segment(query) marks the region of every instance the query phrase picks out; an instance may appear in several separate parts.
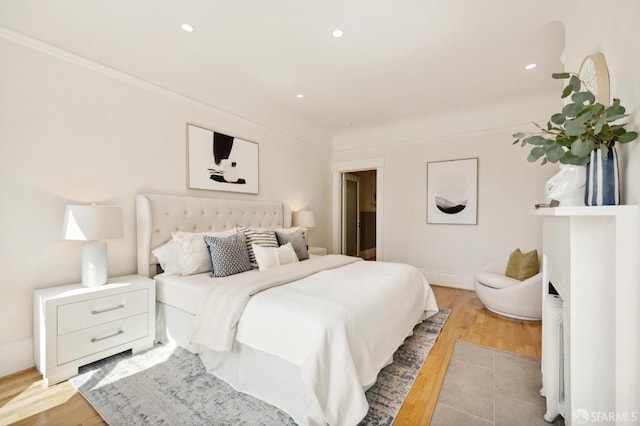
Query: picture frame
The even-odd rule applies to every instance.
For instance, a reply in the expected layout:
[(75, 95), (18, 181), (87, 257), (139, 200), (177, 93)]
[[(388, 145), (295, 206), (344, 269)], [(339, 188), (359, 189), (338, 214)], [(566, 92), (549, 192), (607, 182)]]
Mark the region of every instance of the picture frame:
[(478, 197), (478, 157), (472, 158), (430, 162), (427, 163), (427, 224), (448, 224), (477, 225)]
[(188, 123), (186, 127), (187, 149), (187, 187), (193, 189), (202, 189), (255, 194), (259, 194), (259, 148), (257, 143), (246, 140)]

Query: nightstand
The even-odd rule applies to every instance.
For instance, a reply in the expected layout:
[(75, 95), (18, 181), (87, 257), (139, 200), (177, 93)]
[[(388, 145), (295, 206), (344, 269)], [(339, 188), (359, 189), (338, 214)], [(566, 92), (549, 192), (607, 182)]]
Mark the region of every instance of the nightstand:
[(36, 364), (47, 386), (58, 383), (78, 374), (78, 367), (130, 349), (135, 353), (152, 347), (155, 339), (155, 280), (137, 274), (109, 279), (106, 285), (95, 287), (84, 287), (80, 284), (66, 285), (42, 289), (34, 291), (34, 355)]
[(323, 256), (327, 254), (327, 249), (323, 247), (309, 247), (308, 250), (309, 254), (318, 255)]

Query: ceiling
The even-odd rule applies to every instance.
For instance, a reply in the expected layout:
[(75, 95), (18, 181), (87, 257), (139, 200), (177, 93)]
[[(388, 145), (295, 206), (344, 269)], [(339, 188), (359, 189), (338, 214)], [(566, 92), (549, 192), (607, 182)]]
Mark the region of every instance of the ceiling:
[[(549, 74), (563, 69), (560, 60), (564, 44), (563, 26), (558, 23), (557, 1), (503, 0), (325, 0), (314, 2), (303, 0), (107, 0), (1, 0), (0, 5), (0, 25), (223, 110), (250, 119), (255, 108), (274, 108), (294, 118), (303, 118), (335, 133), (349, 126), (366, 126), (504, 99), (524, 96), (556, 88)], [(182, 23), (190, 23), (196, 30), (190, 34), (179, 29)], [(337, 28), (344, 30), (343, 38), (333, 38), (332, 31)], [(535, 70), (525, 71), (524, 66), (532, 62), (539, 64)]]

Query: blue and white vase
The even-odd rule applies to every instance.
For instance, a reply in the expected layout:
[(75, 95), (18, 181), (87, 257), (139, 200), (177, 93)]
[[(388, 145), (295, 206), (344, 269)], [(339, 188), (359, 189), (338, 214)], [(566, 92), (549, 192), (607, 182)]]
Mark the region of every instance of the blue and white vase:
[(615, 147), (610, 149), (606, 160), (602, 156), (600, 150), (597, 149), (591, 152), (590, 162), (586, 166), (585, 205), (589, 206), (620, 205), (620, 190), (619, 171), (617, 153)]

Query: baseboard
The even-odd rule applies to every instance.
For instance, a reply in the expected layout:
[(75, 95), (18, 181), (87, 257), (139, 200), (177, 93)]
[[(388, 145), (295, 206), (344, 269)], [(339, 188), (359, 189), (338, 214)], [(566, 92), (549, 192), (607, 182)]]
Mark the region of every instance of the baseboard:
[(471, 273), (459, 273), (421, 269), (421, 271), (430, 284), (438, 285), (469, 290), (474, 290), (473, 280), (475, 275)]
[(376, 247), (360, 251), (360, 255), (359, 257), (366, 259), (368, 259), (376, 257)]
[(1, 377), (29, 368), (34, 366), (33, 345), (33, 339), (31, 337), (0, 345), (0, 377)]

